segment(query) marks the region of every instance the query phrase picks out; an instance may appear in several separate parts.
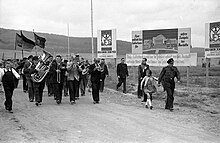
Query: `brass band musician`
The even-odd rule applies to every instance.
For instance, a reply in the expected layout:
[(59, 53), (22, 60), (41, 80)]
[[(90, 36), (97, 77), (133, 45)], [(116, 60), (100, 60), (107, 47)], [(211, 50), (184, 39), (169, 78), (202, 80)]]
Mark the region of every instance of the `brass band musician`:
[(87, 84), (88, 79), (86, 78), (88, 78), (88, 74), (89, 68), (87, 64), (85, 62), (83, 58), (82, 57), (81, 62), (79, 66), (80, 70), (80, 84), (81, 96), (85, 96), (85, 92)]
[[(44, 90), (45, 85), (45, 81), (44, 78), (41, 82), (37, 82), (33, 81), (33, 88), (35, 100), (35, 105), (38, 106), (42, 104), (43, 88)], [(41, 71), (36, 69), (37, 63), (38, 65), (39, 60), (38, 56), (34, 56), (32, 59), (32, 64), (30, 68), (30, 71), (29, 71), (31, 75), (39, 72), (43, 72)]]
[(69, 91), (70, 98), (70, 102), (71, 104), (75, 104), (75, 99), (78, 99), (79, 95), (79, 71), (80, 73), (79, 67), (75, 58), (72, 57), (70, 61), (70, 62), (67, 63), (67, 79)]
[(50, 68), (49, 73), (51, 74), (52, 78), (51, 77), (52, 81), (51, 82), (53, 86), (54, 96), (55, 99), (57, 104), (60, 104), (62, 100), (62, 94), (63, 84), (66, 68), (65, 64), (62, 61), (62, 57), (59, 55), (57, 55), (55, 61), (54, 59)]
[(89, 72), (91, 76), (91, 80), (90, 78), (92, 85), (92, 92), (93, 102), (94, 104), (98, 104), (100, 100), (99, 95), (100, 84), (101, 72), (101, 68), (99, 63), (100, 61), (97, 57), (96, 59), (95, 57), (94, 62), (91, 66), (90, 64)]
[(105, 59), (101, 59), (101, 64), (100, 62), (101, 70), (101, 79), (100, 88), (100, 92), (103, 92), (104, 88), (104, 83), (106, 76), (108, 76), (109, 75), (108, 70), (108, 68), (105, 62)]

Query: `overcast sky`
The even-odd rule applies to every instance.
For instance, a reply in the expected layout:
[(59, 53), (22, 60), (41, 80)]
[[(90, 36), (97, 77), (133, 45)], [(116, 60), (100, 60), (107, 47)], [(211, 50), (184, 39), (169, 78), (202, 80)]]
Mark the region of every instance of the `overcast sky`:
[[(117, 39), (122, 40), (131, 41), (131, 31), (138, 30), (146, 30), (161, 29), (190, 27), (192, 35), (192, 43), (193, 47), (201, 46), (204, 47), (205, 35), (205, 23), (210, 22), (215, 22), (220, 21), (220, 0), (93, 0), (93, 4), (94, 36), (97, 37), (97, 30), (117, 28)], [(70, 36), (77, 37), (91, 37), (91, 6), (90, 8), (91, 0), (0, 0), (0, 27), (3, 28), (21, 30), (33, 31), (45, 33), (49, 33), (67, 35), (67, 24), (69, 22)]]

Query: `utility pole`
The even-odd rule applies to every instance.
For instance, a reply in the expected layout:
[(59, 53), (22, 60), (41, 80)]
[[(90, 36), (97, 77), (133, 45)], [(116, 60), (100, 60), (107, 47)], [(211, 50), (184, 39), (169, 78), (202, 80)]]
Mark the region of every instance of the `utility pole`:
[(93, 33), (93, 1), (91, 0), (91, 36), (92, 50), (92, 62), (94, 58), (94, 46)]

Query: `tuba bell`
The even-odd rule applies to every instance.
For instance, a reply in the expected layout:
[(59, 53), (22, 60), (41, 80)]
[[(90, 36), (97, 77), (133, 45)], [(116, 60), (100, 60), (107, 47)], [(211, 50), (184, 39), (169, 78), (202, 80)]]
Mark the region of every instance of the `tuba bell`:
[(36, 73), (35, 73), (31, 75), (33, 81), (36, 82), (41, 82), (45, 77), (49, 71), (51, 63), (53, 62), (48, 60), (52, 57), (53, 57), (50, 53), (44, 50), (42, 55), (41, 56), (40, 60), (36, 66), (35, 69), (40, 72)]

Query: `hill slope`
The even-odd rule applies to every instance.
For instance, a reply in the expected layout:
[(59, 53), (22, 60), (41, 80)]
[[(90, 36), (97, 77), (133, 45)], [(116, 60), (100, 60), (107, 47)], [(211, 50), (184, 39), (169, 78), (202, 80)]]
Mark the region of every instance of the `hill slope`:
[[(50, 52), (63, 53), (67, 53), (67, 36), (53, 34), (43, 33), (37, 33), (38, 35), (46, 38), (46, 50), (48, 50)], [(90, 53), (92, 52), (91, 47), (91, 38), (89, 37), (70, 37), (70, 53)], [(0, 28), (0, 49), (4, 49), (13, 50), (15, 49), (15, 37), (16, 33), (20, 33), (20, 31), (19, 30), (15, 30), (7, 29)], [(131, 53), (131, 42), (121, 41), (122, 40), (117, 40), (117, 47), (118, 55), (124, 55), (127, 53)], [(28, 31), (22, 31), (24, 35), (30, 39), (34, 40), (34, 36), (32, 32)], [(94, 38), (94, 49), (96, 53), (97, 47), (97, 38)], [(20, 48), (18, 47), (17, 47), (18, 49)]]

